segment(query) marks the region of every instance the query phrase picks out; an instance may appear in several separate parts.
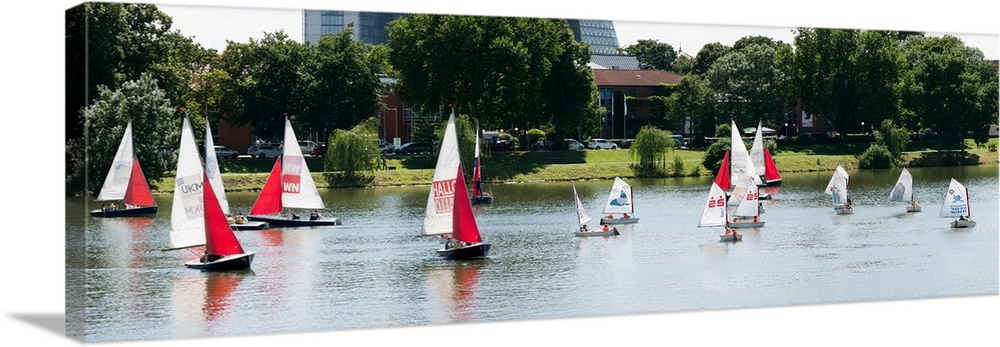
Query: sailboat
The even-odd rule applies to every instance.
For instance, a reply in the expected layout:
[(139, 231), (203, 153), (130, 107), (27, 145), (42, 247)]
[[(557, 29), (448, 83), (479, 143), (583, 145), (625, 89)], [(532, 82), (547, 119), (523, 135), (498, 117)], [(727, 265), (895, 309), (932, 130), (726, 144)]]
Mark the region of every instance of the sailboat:
[(578, 231), (574, 232), (574, 236), (605, 236), (620, 235), (616, 227), (609, 230), (589, 230), (587, 224), (592, 218), (584, 207), (579, 198), (574, 183), (573, 187), (573, 191), (577, 214), (577, 219), (579, 227)]
[(742, 238), (742, 234), (738, 233), (735, 229), (731, 229), (728, 224), (728, 214), (725, 191), (717, 184), (713, 181), (701, 218), (699, 222), (698, 227), (726, 226), (726, 232), (720, 235), (720, 241), (740, 241)]
[(244, 251), (229, 224), (213, 191), (210, 180), (206, 176), (202, 176), (204, 181), (202, 193), (204, 208), (203, 218), (205, 238), (205, 253), (197, 259), (185, 263), (185, 267), (207, 271), (224, 271), (249, 269), (255, 253)]
[(282, 156), (277, 160), (249, 214), (248, 220), (266, 222), (273, 227), (319, 226), (338, 225), (343, 224), (339, 218), (321, 217), (316, 213), (317, 218), (304, 219), (294, 213), (289, 217), (284, 217), (280, 214), (284, 208), (312, 209), (314, 213), (318, 210), (324, 209), (324, 205), (308, 168), (289, 120), (286, 114)]
[(764, 145), (763, 138), (762, 125), (759, 121), (756, 131), (755, 138), (749, 153), (757, 176), (761, 178), (761, 186), (773, 186), (781, 184), (781, 177), (768, 150)]
[(420, 236), (442, 235), (448, 239), (443, 249), (436, 250), (439, 256), (449, 259), (462, 259), (487, 257), (492, 244), (483, 242), (477, 226), (465, 186), (455, 126), (454, 108), (446, 125), (425, 210), (425, 215), (420, 232)]
[[(746, 228), (763, 227), (766, 222), (760, 218), (760, 212), (759, 193), (757, 185), (753, 184), (753, 179), (746, 174), (740, 179), (746, 183), (742, 184), (746, 186), (742, 193), (738, 198), (739, 202), (733, 214), (732, 221), (727, 220), (727, 225), (731, 228)], [(732, 197), (737, 197), (735, 189)]]
[(849, 177), (848, 173), (839, 164), (825, 191), (826, 194), (831, 195), (835, 211), (838, 215), (847, 214), (853, 214), (854, 211), (852, 206), (851, 201), (848, 197)]
[(101, 190), (96, 201), (109, 201), (122, 200), (125, 208), (119, 208), (113, 202), (110, 207), (105, 206), (100, 209), (90, 211), (90, 215), (94, 217), (121, 217), (155, 215), (157, 211), (157, 207), (154, 201), (149, 187), (137, 158), (134, 153), (132, 130), (132, 122), (130, 118), (127, 126)]
[(479, 130), (477, 126), (475, 142), (474, 163), (475, 164), (473, 176), (473, 186), (471, 202), (473, 205), (480, 204), (492, 204), (493, 198), (491, 194), (486, 193), (482, 190), (481, 167), (480, 145), (479, 138)]
[[(744, 174), (749, 174), (753, 177), (755, 185), (763, 185), (763, 183), (758, 175), (756, 175), (757, 170), (755, 164), (746, 148), (739, 130), (734, 120), (731, 120), (731, 136), (730, 177), (739, 177)], [(732, 187), (724, 187), (727, 189)]]
[[(205, 139), (204, 143), (205, 153), (205, 173), (215, 189), (216, 197), (225, 215), (230, 217), (232, 216), (226, 195), (218, 164), (218, 159), (214, 149), (214, 139), (209, 124), (208, 119), (206, 114)], [(268, 222), (247, 220), (241, 215), (234, 219), (230, 222), (230, 226), (237, 230), (255, 230), (269, 228)]]
[[(609, 214), (601, 219), (601, 224), (633, 224), (638, 222), (640, 218), (635, 218), (630, 215), (634, 213), (633, 194), (632, 187), (621, 179), (620, 177), (616, 177), (609, 195), (609, 197), (604, 206), (603, 213)], [(622, 214), (622, 217), (614, 217), (614, 214)]]
[(921, 212), (921, 206), (913, 198), (913, 177), (904, 167), (890, 194), (890, 201), (907, 202), (906, 212)]
[(954, 228), (967, 228), (976, 226), (977, 223), (971, 219), (971, 211), (968, 191), (966, 187), (953, 178), (952, 178), (947, 192), (944, 198), (944, 200), (938, 217), (960, 217), (949, 224)]

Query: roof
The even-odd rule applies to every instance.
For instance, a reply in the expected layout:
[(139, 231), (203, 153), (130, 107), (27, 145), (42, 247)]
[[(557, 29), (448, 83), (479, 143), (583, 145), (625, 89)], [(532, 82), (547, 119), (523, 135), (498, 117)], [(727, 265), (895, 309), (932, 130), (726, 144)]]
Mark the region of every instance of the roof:
[(604, 69), (602, 70), (594, 70), (595, 81), (598, 86), (656, 86), (662, 84), (679, 84), (681, 76), (675, 73), (663, 70), (612, 70)]
[(589, 65), (593, 69), (639, 69), (639, 63), (636, 57), (625, 55), (610, 55), (592, 54)]

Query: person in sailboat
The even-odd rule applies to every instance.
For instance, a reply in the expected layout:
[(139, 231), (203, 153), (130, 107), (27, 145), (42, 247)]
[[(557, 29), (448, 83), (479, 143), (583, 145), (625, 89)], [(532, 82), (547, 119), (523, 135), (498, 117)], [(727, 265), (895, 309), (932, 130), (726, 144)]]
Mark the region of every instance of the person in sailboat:
[(623, 216), (624, 219), (627, 219), (631, 217), (626, 213), (624, 213)]
[(589, 232), (589, 231), (586, 225), (582, 225), (580, 228), (580, 231), (583, 232)]
[(604, 218), (608, 219), (613, 219), (613, 214), (609, 214), (609, 215)]
[(237, 224), (241, 224), (245, 223), (245, 218), (242, 214), (241, 212), (238, 212), (235, 218), (235, 223)]
[(310, 220), (317, 220), (321, 219), (321, 217), (317, 210), (312, 210), (312, 211), (310, 214)]
[(234, 217), (230, 214), (227, 214), (225, 215), (228, 223), (230, 224), (234, 224), (236, 221)]
[(296, 220), (300, 219), (300, 216), (297, 214), (296, 213), (292, 213), (290, 218), (294, 220)]
[(609, 231), (609, 225), (605, 224), (604, 224), (602, 228), (602, 231), (606, 232)]

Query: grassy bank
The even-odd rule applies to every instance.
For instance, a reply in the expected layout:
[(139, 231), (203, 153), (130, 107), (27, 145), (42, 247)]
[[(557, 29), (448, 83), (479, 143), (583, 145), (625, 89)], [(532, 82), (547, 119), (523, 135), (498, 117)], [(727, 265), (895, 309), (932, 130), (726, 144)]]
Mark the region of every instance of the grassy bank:
[[(635, 174), (629, 166), (635, 162), (630, 156), (628, 150), (589, 150), (583, 151), (499, 152), (485, 154), (483, 160), (484, 179), (497, 183), (506, 182), (522, 182), (608, 179), (616, 177), (633, 178)], [(363, 186), (382, 187), (428, 185), (432, 178), (436, 157), (429, 155), (415, 156), (389, 156), (386, 163), (395, 170), (375, 170), (369, 178), (360, 182), (356, 180), (345, 180), (339, 173), (323, 172), (322, 158), (306, 158), (318, 188), (334, 188)], [(799, 172), (832, 171), (840, 164), (850, 171), (858, 168), (857, 156), (867, 148), (867, 144), (784, 146), (772, 155), (777, 166), (782, 173)], [(905, 153), (905, 159), (909, 166), (938, 166), (998, 164), (998, 154), (985, 149), (970, 149), (964, 152), (936, 152), (930, 144), (921, 142), (909, 147), (915, 149)], [(255, 191), (262, 187), (276, 159), (241, 158), (236, 160), (222, 160), (220, 164), (226, 191)], [(668, 154), (670, 164), (679, 157), (684, 164), (683, 176), (709, 176), (713, 173), (701, 165), (705, 151), (681, 149)], [(174, 181), (172, 173), (162, 180), (151, 182), (156, 193), (171, 193)]]

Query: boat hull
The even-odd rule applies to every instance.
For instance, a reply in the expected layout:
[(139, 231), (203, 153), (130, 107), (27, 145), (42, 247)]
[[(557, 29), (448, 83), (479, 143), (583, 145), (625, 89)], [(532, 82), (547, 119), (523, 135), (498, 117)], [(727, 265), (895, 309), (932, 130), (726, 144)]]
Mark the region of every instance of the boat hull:
[(782, 180), (780, 179), (776, 179), (778, 180), (764, 181), (764, 186), (779, 186), (782, 184)]
[(90, 216), (95, 217), (106, 218), (123, 217), (148, 216), (155, 215), (157, 211), (157, 206), (146, 206), (142, 207), (138, 207), (103, 211), (101, 209), (90, 211)]
[(764, 227), (766, 221), (760, 220), (756, 222), (750, 221), (743, 221), (731, 222), (727, 225), (732, 228), (749, 228)]
[(738, 233), (733, 233), (731, 234), (723, 234), (719, 235), (720, 239), (720, 242), (730, 242), (741, 241), (743, 235)]
[(922, 208), (921, 206), (914, 206), (910, 205), (906, 207), (906, 212), (921, 212)]
[(640, 218), (617, 218), (611, 219), (601, 218), (601, 224), (616, 225), (629, 224), (633, 224), (638, 222)]
[(249, 269), (255, 254), (253, 251), (241, 254), (230, 255), (208, 262), (203, 262), (200, 258), (184, 264), (187, 268), (198, 269), (204, 271), (228, 271)]
[(840, 215), (853, 214), (854, 212), (853, 208), (847, 207), (843, 205), (836, 205), (835, 204), (834, 209), (836, 212), (836, 214)]
[(574, 232), (574, 236), (583, 237), (590, 237), (613, 236), (620, 235), (620, 234), (616, 227), (610, 230), (606, 231), (597, 231), (579, 232), (581, 231)]
[(471, 197), (470, 201), (472, 205), (485, 204), (492, 204), (493, 202), (493, 197), (491, 196), (482, 196), (480, 197)]
[(477, 243), (475, 244), (458, 248), (440, 249), (436, 251), (439, 256), (448, 259), (456, 260), (463, 259), (470, 259), (483, 258), (487, 257), (491, 246), (489, 243)]
[(951, 223), (952, 228), (969, 228), (974, 227), (978, 224), (974, 221), (970, 220), (956, 220)]
[(270, 226), (269, 222), (257, 221), (247, 221), (243, 223), (230, 223), (230, 227), (235, 230), (260, 230), (269, 228)]
[(297, 227), (320, 226), (325, 226), (342, 225), (340, 218), (332, 218), (315, 220), (303, 219), (291, 219), (290, 217), (272, 216), (251, 215), (247, 217), (249, 221), (267, 222), (270, 227)]

